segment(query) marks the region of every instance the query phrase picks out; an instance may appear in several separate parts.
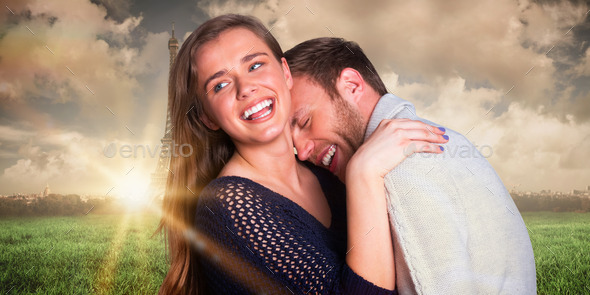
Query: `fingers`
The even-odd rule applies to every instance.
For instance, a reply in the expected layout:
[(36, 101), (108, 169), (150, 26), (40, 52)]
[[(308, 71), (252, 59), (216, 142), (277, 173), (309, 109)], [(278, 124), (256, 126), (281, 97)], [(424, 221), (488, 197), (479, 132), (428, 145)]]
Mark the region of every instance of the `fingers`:
[(389, 134), (392, 138), (401, 142), (408, 140), (428, 141), (434, 143), (444, 143), (448, 142), (449, 138), (440, 128), (419, 121), (406, 119), (394, 119), (392, 120), (385, 120), (381, 121), (375, 132), (380, 133)]
[(405, 119), (385, 119), (380, 122), (379, 126), (383, 125), (388, 126), (385, 128), (404, 129), (414, 129), (427, 130), (430, 134), (441, 135), (445, 134), (446, 130), (444, 127), (439, 127), (433, 126), (417, 120)]
[(416, 153), (430, 153), (439, 154), (444, 152), (444, 148), (442, 146), (425, 141), (413, 141), (408, 144), (404, 150), (404, 156), (408, 157), (413, 154)]
[(413, 141), (426, 141), (434, 143), (444, 143), (448, 142), (449, 138), (447, 135), (441, 134), (437, 134), (433, 133), (429, 130), (425, 129), (399, 129), (393, 132), (397, 133), (401, 137), (406, 138)]

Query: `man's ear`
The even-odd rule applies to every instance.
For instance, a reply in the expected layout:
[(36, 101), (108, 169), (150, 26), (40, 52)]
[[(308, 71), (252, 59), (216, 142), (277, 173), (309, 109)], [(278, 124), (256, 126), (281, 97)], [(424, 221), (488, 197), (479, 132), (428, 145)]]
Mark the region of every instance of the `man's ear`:
[(200, 118), (201, 122), (210, 129), (214, 131), (219, 129), (220, 127), (215, 123), (214, 123), (204, 112)]
[(281, 62), (284, 74), (285, 80), (287, 84), (289, 90), (291, 90), (293, 86), (293, 80), (291, 72), (287, 62), (285, 58), (283, 58), (285, 57), (281, 58)]
[(340, 95), (345, 99), (352, 103), (357, 104), (361, 99), (364, 93), (365, 87), (365, 83), (363, 78), (361, 74), (356, 70), (352, 68), (346, 68), (341, 71), (336, 83), (336, 87)]

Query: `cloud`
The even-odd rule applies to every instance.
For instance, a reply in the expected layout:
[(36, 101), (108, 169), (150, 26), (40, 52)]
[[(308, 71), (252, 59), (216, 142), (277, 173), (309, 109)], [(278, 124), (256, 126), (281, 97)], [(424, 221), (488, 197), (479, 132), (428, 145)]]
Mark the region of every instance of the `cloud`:
[(590, 157), (590, 136), (585, 136), (585, 138), (583, 134), (575, 134), (580, 143), (564, 147), (565, 152), (560, 159), (559, 165), (564, 168), (571, 169), (588, 169), (590, 165), (587, 161)]
[[(127, 193), (134, 188), (145, 187), (149, 184), (151, 174), (157, 161), (160, 146), (148, 141), (124, 141), (118, 140), (108, 141), (104, 139), (89, 137), (76, 132), (64, 130), (54, 130), (50, 133), (31, 130), (16, 130), (12, 127), (12, 133), (31, 135), (26, 142), (19, 145), (16, 161), (4, 170), (0, 177), (0, 184), (4, 190), (11, 189), (2, 193), (19, 192), (29, 193), (40, 191), (48, 182), (56, 193), (71, 193), (104, 195), (113, 187), (117, 188), (110, 195)], [(105, 154), (105, 148), (111, 145), (117, 146), (116, 154)], [(127, 146), (133, 151), (129, 155), (124, 152), (122, 146)], [(125, 183), (128, 178), (134, 179), (135, 183)]]
[[(153, 99), (152, 95), (157, 94), (159, 100), (166, 100), (167, 92), (149, 93), (145, 90), (166, 85), (168, 72), (167, 33), (147, 33), (140, 36), (141, 40), (131, 40), (134, 31), (142, 22), (142, 16), (130, 16), (120, 21), (109, 19), (105, 7), (82, 1), (54, 1), (50, 4), (35, 0), (8, 4), (15, 15), (3, 20), (8, 26), (2, 28), (3, 33), (0, 39), (0, 99), (3, 103), (2, 107), (14, 113), (26, 113), (27, 117), (19, 118), (26, 119), (45, 115), (39, 112), (35, 113), (33, 106), (43, 103), (56, 105), (69, 103), (76, 104), (80, 114), (69, 114), (78, 117), (86, 123), (81, 125), (104, 126), (103, 131), (109, 130), (135, 124), (142, 127), (145, 123), (145, 117), (136, 113), (146, 105), (150, 105)], [(48, 18), (56, 19), (51, 25), (46, 22)], [(130, 44), (140, 44), (136, 48)], [(156, 77), (161, 80), (149, 80)]]
[(520, 16), (520, 20), (524, 25), (523, 31), (521, 38), (526, 44), (534, 46), (536, 50), (545, 51), (561, 42), (572, 43), (574, 34), (569, 30), (583, 21), (589, 8), (585, 5), (575, 4), (569, 1), (561, 1), (550, 3), (536, 3), (532, 4), (527, 1), (523, 1), (520, 5), (522, 12)]
[(6, 126), (0, 125), (0, 142), (22, 142), (27, 140), (33, 136), (34, 136), (34, 132), (26, 130), (18, 129), (8, 126)]
[[(142, 16), (128, 15), (125, 7), (109, 8), (86, 1), (63, 0), (48, 2), (32, 0), (6, 4), (16, 15), (2, 13), (0, 35), (0, 108), (7, 116), (0, 126), (0, 139), (4, 143), (0, 152), (3, 166), (0, 181), (1, 193), (16, 192), (36, 192), (49, 181), (55, 192), (74, 193), (106, 193), (107, 189), (118, 184), (129, 169), (135, 167), (128, 176), (135, 175), (135, 183), (148, 181), (158, 159), (150, 158), (106, 158), (103, 153), (104, 147), (113, 142), (134, 146), (158, 143), (164, 131), (167, 101), (168, 53), (166, 46), (169, 36), (167, 32), (134, 34), (143, 21)], [(113, 16), (118, 8), (120, 17)], [(66, 108), (72, 112), (62, 111)]]
[(566, 122), (552, 118), (548, 118), (540, 112), (536, 112), (528, 108), (524, 108), (515, 102), (506, 113), (489, 123), (488, 128), (501, 131), (496, 147), (497, 157), (491, 161), (505, 181), (522, 185), (527, 189), (543, 188), (556, 189), (564, 191), (587, 186), (590, 175), (590, 164), (586, 161), (590, 156), (590, 149), (583, 147), (588, 147), (588, 137), (584, 135), (590, 134), (590, 123), (576, 124), (570, 115), (570, 121)]
[(590, 124), (586, 123), (581, 124), (574, 121), (573, 116), (569, 116), (569, 121), (564, 122), (555, 118), (546, 117), (542, 105), (536, 110), (524, 107), (520, 102), (512, 102), (502, 114), (494, 114), (493, 109), (501, 100), (503, 92), (498, 90), (484, 87), (466, 88), (464, 78), (458, 77), (446, 80), (442, 79), (430, 84), (420, 83), (400, 83), (395, 72), (385, 75), (391, 85), (395, 85), (396, 95), (406, 98), (416, 105), (418, 115), (464, 134), (477, 146), (485, 146), (491, 149), (488, 158), (508, 187), (517, 186), (521, 190), (531, 190), (550, 189), (568, 191), (573, 188), (585, 186), (585, 181), (590, 178), (590, 164), (582, 159), (590, 159)]
[(572, 69), (573, 74), (576, 76), (581, 76), (590, 77), (590, 47), (589, 47), (581, 59), (581, 62)]
[(81, 173), (87, 172), (88, 164), (88, 157), (81, 154), (72, 153), (74, 147), (66, 144), (80, 144), (73, 142), (65, 142), (61, 144), (59, 148), (54, 148), (49, 150), (43, 149), (31, 138), (28, 143), (21, 145), (18, 151), (20, 157), (15, 164), (5, 169), (2, 175), (2, 180), (12, 182), (13, 187), (19, 187), (26, 191), (35, 191), (34, 187), (40, 187), (46, 182), (50, 181), (59, 183), (76, 181), (80, 180)]
[(107, 17), (108, 17), (116, 21), (121, 22), (125, 21), (130, 15), (130, 10), (132, 3), (131, 1), (121, 0), (92, 0), (92, 2), (100, 4), (106, 8), (107, 13)]
[[(84, 115), (94, 117), (97, 113), (95, 108), (107, 106), (116, 112), (124, 115), (133, 109), (133, 91), (139, 87), (137, 81), (128, 71), (138, 53), (136, 49), (125, 47), (112, 47), (109, 43), (127, 42), (129, 33), (141, 23), (141, 17), (130, 17), (119, 23), (106, 18), (106, 8), (85, 1), (53, 1), (50, 6), (43, 1), (27, 1), (25, 5), (17, 5), (10, 9), (17, 15), (10, 17), (16, 23), (4, 30), (4, 34), (0, 41), (0, 52), (2, 67), (0, 78), (3, 82), (0, 88), (0, 99), (30, 103), (32, 98), (48, 100), (53, 103), (62, 103), (73, 101), (79, 104)], [(48, 23), (48, 18), (54, 21)]]

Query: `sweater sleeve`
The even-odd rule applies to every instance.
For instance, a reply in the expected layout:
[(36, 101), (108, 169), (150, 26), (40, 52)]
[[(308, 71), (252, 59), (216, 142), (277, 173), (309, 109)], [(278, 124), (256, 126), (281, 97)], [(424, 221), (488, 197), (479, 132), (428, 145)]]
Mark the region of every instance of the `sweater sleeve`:
[(211, 291), (215, 293), (243, 293), (328, 294), (394, 294), (367, 281), (354, 272), (346, 265), (343, 253), (338, 253), (331, 244), (329, 230), (325, 228), (316, 228), (317, 224), (310, 222), (308, 213), (296, 204), (256, 183), (242, 178), (225, 178), (208, 187), (201, 195), (197, 209), (196, 222), (197, 230), (207, 238), (216, 250), (214, 254), (203, 252), (201, 266), (208, 268), (205, 274)]

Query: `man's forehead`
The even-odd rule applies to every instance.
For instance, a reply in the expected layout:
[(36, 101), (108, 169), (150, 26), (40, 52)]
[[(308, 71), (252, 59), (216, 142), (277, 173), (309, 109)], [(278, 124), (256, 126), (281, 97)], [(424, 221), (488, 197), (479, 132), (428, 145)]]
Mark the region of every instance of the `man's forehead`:
[(307, 113), (309, 112), (309, 105), (302, 103), (297, 106), (293, 113), (293, 118), (299, 118), (303, 116)]
[[(324, 86), (324, 85), (317, 80), (311, 75), (302, 73), (298, 73), (293, 76), (294, 86), (300, 89), (305, 89), (305, 93), (312, 94), (301, 98), (301, 94), (292, 96), (293, 101), (298, 102), (303, 101), (307, 101), (308, 105), (316, 102), (323, 103), (327, 102), (331, 102), (332, 98), (328, 90)], [(300, 93), (299, 91), (296, 92)]]

